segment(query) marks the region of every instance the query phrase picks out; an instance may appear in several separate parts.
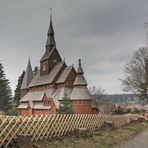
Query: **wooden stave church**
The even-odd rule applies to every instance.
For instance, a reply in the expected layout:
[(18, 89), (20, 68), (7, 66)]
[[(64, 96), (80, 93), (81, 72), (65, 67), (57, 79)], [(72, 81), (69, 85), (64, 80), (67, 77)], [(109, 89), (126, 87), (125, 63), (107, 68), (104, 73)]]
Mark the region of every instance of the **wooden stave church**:
[(45, 52), (40, 61), (40, 69), (38, 73), (34, 76), (32, 70), (31, 64), (29, 59), (26, 71), (25, 70), (25, 75), (22, 83), (20, 95), (21, 95), (20, 106), (19, 104), (18, 108), (20, 115), (30, 116), (31, 115), (39, 115), (54, 114), (56, 113), (60, 103), (64, 97), (69, 98), (72, 106), (73, 113), (78, 114), (87, 114), (98, 113), (97, 109), (93, 104), (91, 95), (87, 87), (87, 83), (85, 79), (83, 70), (81, 65), (81, 61), (79, 58), (79, 62), (78, 66), (77, 71), (74, 69), (73, 65), (71, 66), (67, 66), (64, 60), (63, 62), (62, 59), (56, 47), (56, 44), (54, 36), (54, 31), (52, 23), (52, 16), (50, 16), (50, 22), (48, 31), (47, 36), (46, 48)]

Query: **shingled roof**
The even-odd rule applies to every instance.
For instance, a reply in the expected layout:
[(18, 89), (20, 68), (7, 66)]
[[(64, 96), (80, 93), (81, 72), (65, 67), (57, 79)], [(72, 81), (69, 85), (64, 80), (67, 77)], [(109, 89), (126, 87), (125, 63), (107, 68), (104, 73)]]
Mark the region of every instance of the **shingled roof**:
[(59, 100), (61, 100), (65, 97), (67, 98), (71, 98), (70, 97), (72, 91), (72, 88), (58, 88), (60, 89), (56, 89), (54, 93), (53, 93), (51, 97), (52, 97), (57, 108), (58, 108), (60, 103)]
[(46, 51), (42, 57), (40, 61), (43, 61), (48, 59), (53, 55), (51, 54), (55, 54), (56, 51), (56, 55), (59, 57), (57, 58), (61, 60), (60, 61), (62, 60), (60, 55), (56, 47), (54, 47), (56, 46), (52, 47), (51, 51), (47, 50)]
[(70, 99), (73, 100), (86, 100), (91, 99), (91, 96), (89, 91), (87, 87), (87, 83), (83, 74), (84, 74), (81, 64), (81, 60), (79, 58), (79, 65), (77, 71), (77, 76), (75, 80), (73, 85), (74, 85), (73, 91), (72, 91)]
[(29, 91), (20, 101), (20, 106), (19, 104), (18, 108), (27, 108), (28, 106), (28, 102), (31, 106), (32, 108), (36, 103), (37, 105), (39, 104), (34, 102), (37, 102), (42, 101), (42, 100), (44, 96), (44, 94), (46, 94), (48, 98), (52, 98), (53, 99), (56, 106), (58, 109), (59, 104), (59, 100), (62, 100), (64, 96), (65, 97), (70, 98), (71, 92), (72, 92), (72, 88), (61, 88), (57, 89), (51, 89), (39, 91)]
[(25, 89), (29, 87), (28, 86), (32, 80), (33, 78), (33, 74), (31, 65), (30, 60), (31, 59), (29, 59), (26, 71), (25, 72), (25, 73), (21, 87), (21, 89)]
[(16, 108), (21, 109), (27, 109), (28, 107), (28, 103), (22, 103)]
[(84, 88), (74, 87), (70, 98), (72, 100), (86, 100), (91, 99), (91, 96), (89, 90), (86, 88)]
[(19, 101), (22, 102), (35, 101), (42, 101), (44, 94), (45, 91), (30, 91)]
[(87, 86), (87, 83), (85, 78), (82, 74), (78, 74), (75, 80), (73, 85), (76, 86), (81, 85), (85, 86), (83, 85)]
[(56, 82), (57, 83), (64, 83), (66, 79), (72, 70), (73, 68), (73, 66), (69, 66), (65, 67), (65, 68)]
[(77, 71), (77, 76), (75, 80), (73, 85), (76, 86), (81, 86), (79, 85), (87, 86), (87, 83), (85, 78), (83, 74), (84, 74), (81, 64), (81, 60), (79, 58), (79, 65)]
[(52, 83), (55, 79), (60, 71), (63, 67), (64, 65), (65, 67), (65, 62), (61, 61), (63, 62), (60, 62), (56, 64), (48, 75), (40, 76), (40, 70), (31, 82), (29, 86), (30, 87), (37, 86), (41, 85), (48, 84)]

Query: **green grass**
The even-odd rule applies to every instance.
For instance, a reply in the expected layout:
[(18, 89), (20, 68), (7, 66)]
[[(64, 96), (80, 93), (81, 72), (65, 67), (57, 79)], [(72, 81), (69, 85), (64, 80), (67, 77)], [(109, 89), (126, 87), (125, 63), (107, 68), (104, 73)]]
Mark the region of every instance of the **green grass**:
[(37, 147), (52, 148), (111, 148), (115, 146), (117, 144), (123, 141), (125, 141), (131, 138), (139, 133), (144, 129), (148, 127), (148, 124), (146, 123), (136, 123), (138, 124), (133, 124), (127, 125), (117, 129), (112, 130), (100, 131), (102, 130), (95, 131), (85, 136), (83, 135), (73, 135), (65, 137), (55, 140), (46, 141), (42, 141), (34, 143)]

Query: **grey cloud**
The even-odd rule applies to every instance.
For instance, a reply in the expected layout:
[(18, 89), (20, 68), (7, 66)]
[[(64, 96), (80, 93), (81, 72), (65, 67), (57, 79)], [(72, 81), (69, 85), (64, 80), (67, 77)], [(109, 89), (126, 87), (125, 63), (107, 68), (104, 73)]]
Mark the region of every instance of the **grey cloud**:
[(83, 65), (86, 77), (89, 85), (100, 85), (105, 88), (107, 93), (121, 93), (122, 88), (119, 78), (123, 77), (123, 68), (125, 64), (129, 59), (133, 52), (135, 50), (139, 47), (144, 45), (144, 34), (143, 23), (148, 19), (147, 15), (147, 11), (148, 0), (108, 0), (74, 0), (76, 1), (68, 0), (42, 0), (44, 1), (36, 0), (12, 0), (14, 1), (6, 0), (0, 0), (0, 21), (1, 19), (0, 28), (0, 59), (4, 64), (7, 76), (10, 79), (12, 88), (14, 89), (17, 82), (17, 78), (21, 74), (22, 70), (26, 68), (28, 56), (31, 56), (32, 66), (39, 65), (39, 61), (45, 49), (46, 35), (49, 23), (49, 8), (53, 7), (53, 21), (55, 32), (55, 36), (57, 44), (57, 47), (62, 56), (67, 61), (68, 65), (74, 64), (77, 69), (77, 62), (78, 58), (82, 58)]
[[(99, 35), (109, 35), (117, 33), (117, 32), (122, 33), (126, 31), (132, 30), (136, 30), (138, 28), (139, 22), (143, 23), (143, 19), (142, 15), (145, 16), (146, 14), (147, 6), (147, 2), (146, 0), (138, 1), (130, 0), (126, 1), (120, 0), (100, 1), (87, 1), (87, 3), (83, 0), (78, 3), (77, 0), (74, 4), (73, 2), (71, 5), (69, 1), (68, 5), (65, 5), (65, 10), (67, 15), (63, 21), (62, 23), (68, 22), (68, 29), (66, 28), (67, 32), (72, 32), (76, 37), (79, 33), (79, 36), (84, 36), (88, 35), (92, 36)], [(75, 33), (74, 30), (78, 30)]]

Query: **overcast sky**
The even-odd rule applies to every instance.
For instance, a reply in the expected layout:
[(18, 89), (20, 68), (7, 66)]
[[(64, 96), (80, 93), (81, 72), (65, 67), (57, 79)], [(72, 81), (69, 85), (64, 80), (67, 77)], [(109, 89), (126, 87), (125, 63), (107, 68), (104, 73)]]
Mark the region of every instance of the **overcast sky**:
[(7, 78), (10, 80), (12, 89), (14, 90), (19, 76), (26, 67), (29, 55), (31, 59), (32, 67), (39, 66), (39, 61), (45, 50), (45, 45), (49, 23), (49, 18), (50, 6), (53, 10), (53, 22), (57, 47), (63, 59), (65, 58), (68, 65), (74, 64), (75, 68), (77, 68), (78, 58), (82, 58), (83, 67), (85, 72), (85, 76), (89, 85), (90, 86), (94, 85), (103, 87), (108, 94), (113, 93), (123, 93), (121, 83), (119, 79), (123, 77), (123, 72), (124, 66), (128, 61), (135, 50), (144, 45), (145, 36), (145, 32), (143, 25), (145, 21), (148, 21), (148, 0), (0, 0), (0, 60), (4, 67)]

